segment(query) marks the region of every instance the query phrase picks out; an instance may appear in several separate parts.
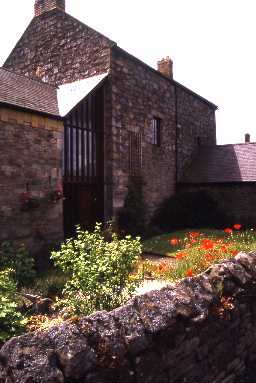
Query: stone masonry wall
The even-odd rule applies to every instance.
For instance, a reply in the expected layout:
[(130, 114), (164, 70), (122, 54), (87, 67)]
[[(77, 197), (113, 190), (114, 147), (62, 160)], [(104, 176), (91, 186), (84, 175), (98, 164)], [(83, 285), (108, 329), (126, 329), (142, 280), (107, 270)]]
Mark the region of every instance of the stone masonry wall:
[(6, 61), (3, 67), (31, 77), (37, 77), (46, 82), (49, 82), (55, 85), (71, 82), (105, 72), (109, 69), (109, 48), (113, 43), (104, 36), (85, 25), (71, 16), (60, 10), (53, 10), (33, 19), (25, 32)]
[[(144, 180), (144, 196), (149, 219), (162, 201), (175, 192), (176, 182), (176, 122), (178, 122), (178, 173), (180, 174), (186, 165), (190, 162), (198, 147), (198, 136), (205, 143), (215, 144), (215, 127), (214, 110), (211, 106), (180, 86), (176, 86), (178, 104), (176, 116), (175, 85), (117, 47), (112, 41), (60, 10), (53, 10), (33, 19), (20, 40), (6, 61), (4, 67), (29, 76), (38, 77), (45, 81), (58, 85), (102, 73), (111, 68), (110, 81), (106, 88), (105, 109), (105, 217), (109, 218), (114, 215), (122, 208), (127, 191), (127, 182), (129, 174), (129, 131), (141, 133), (142, 141), (142, 173)], [(149, 144), (149, 128), (153, 117), (161, 118), (161, 147)]]
[[(161, 202), (175, 192), (176, 184), (176, 122), (177, 126), (178, 174), (180, 174), (196, 153), (198, 146), (198, 138), (205, 144), (216, 144), (215, 107), (195, 95), (163, 77), (120, 49), (113, 47), (111, 61), (112, 105), (112, 126), (114, 139), (113, 158), (113, 180), (114, 212), (121, 208), (127, 191), (127, 179), (129, 172), (129, 149), (128, 134), (130, 130), (142, 134), (142, 173), (144, 180), (144, 195), (149, 218)], [(161, 143), (160, 147), (149, 143), (149, 129), (153, 117), (161, 118)]]
[[(62, 209), (62, 199), (56, 202), (52, 201), (50, 193), (59, 189), (61, 180), (62, 143), (63, 129), (62, 122), (40, 116), (30, 113), (18, 112), (10, 109), (0, 108), (0, 242), (6, 240), (17, 240), (26, 244), (34, 254), (40, 253), (49, 245), (60, 241), (63, 236)], [(39, 202), (39, 206), (30, 209), (24, 202), (28, 193)]]
[[(129, 141), (128, 136), (129, 132), (140, 133), (142, 138), (142, 174), (144, 182), (144, 196), (148, 214), (151, 215), (155, 208), (166, 198), (175, 191), (175, 110), (174, 87), (164, 78), (150, 70), (144, 65), (133, 59), (122, 51), (114, 48), (112, 52), (111, 65), (112, 100), (112, 126), (114, 139), (113, 158), (113, 179), (114, 213), (123, 206), (124, 199), (127, 192), (127, 183), (129, 172)], [(161, 118), (161, 147), (149, 143), (149, 129), (153, 117)]]
[(216, 131), (215, 112), (215, 108), (207, 103), (179, 87), (177, 87), (177, 144), (178, 150), (177, 157), (178, 167), (177, 171), (178, 179), (182, 176), (184, 170), (191, 162), (196, 155), (199, 147), (199, 145), (216, 145)]
[(111, 312), (99, 312), (87, 317), (74, 318), (46, 331), (31, 333), (17, 338), (13, 338), (2, 347), (0, 357), (0, 383), (113, 383), (254, 383), (256, 370), (256, 332), (255, 328), (256, 316), (256, 253), (245, 254), (240, 253), (235, 258), (213, 266), (204, 273), (193, 278), (186, 278), (175, 286), (169, 286), (134, 298), (125, 305)]
[(241, 183), (235, 184), (229, 183), (223, 184), (210, 184), (200, 185), (180, 184), (177, 189), (181, 191), (183, 190), (187, 192), (192, 191), (198, 191), (202, 190), (207, 192), (216, 201), (218, 206), (229, 218), (229, 223), (232, 224), (237, 222), (244, 225), (244, 226), (255, 227), (256, 217), (256, 212), (254, 208), (256, 205), (256, 183)]

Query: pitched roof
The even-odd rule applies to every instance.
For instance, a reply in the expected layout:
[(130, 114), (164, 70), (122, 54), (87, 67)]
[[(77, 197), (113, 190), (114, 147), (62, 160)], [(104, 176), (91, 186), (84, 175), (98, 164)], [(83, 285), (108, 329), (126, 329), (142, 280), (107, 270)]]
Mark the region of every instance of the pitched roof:
[(60, 115), (59, 114), (57, 98), (57, 89), (50, 85), (37, 80), (34, 80), (23, 75), (18, 74), (0, 67), (0, 103), (11, 105), (31, 110), (56, 116)]
[(59, 110), (60, 114), (62, 117), (66, 115), (83, 99), (93, 90), (99, 85), (101, 84), (103, 80), (108, 76), (108, 72), (103, 73), (103, 74), (90, 77), (70, 83), (67, 83), (59, 86), (57, 90), (57, 94)]
[(101, 33), (90, 27), (81, 21), (70, 15), (68, 13), (58, 9), (53, 9), (53, 10), (46, 12), (39, 16), (33, 18), (25, 31), (21, 37), (4, 63), (4, 67), (9, 67), (9, 61), (11, 57), (13, 52), (21, 46), (24, 39), (26, 40), (26, 34), (31, 30), (37, 26), (37, 24), (43, 20), (46, 20), (49, 15), (58, 15), (61, 17), (59, 25), (62, 29), (62, 31), (66, 29), (68, 34), (70, 34), (70, 27), (65, 27), (64, 29), (62, 22), (66, 21), (67, 23), (72, 22), (77, 23), (77, 31), (80, 27), (82, 30), (86, 28), (99, 35), (104, 39), (107, 46), (113, 50), (117, 50), (128, 57), (136, 62), (142, 65), (150, 71), (170, 82), (174, 85), (197, 98), (208, 105), (215, 110), (218, 108), (214, 103), (208, 100), (177, 81), (169, 78), (165, 76), (159, 71), (150, 66), (144, 62), (123, 49), (118, 46), (118, 44)]
[(198, 154), (193, 161), (180, 180), (181, 183), (217, 183), (240, 182), (256, 182), (256, 143), (248, 143), (246, 144), (233, 144), (219, 146), (205, 147), (200, 147)]

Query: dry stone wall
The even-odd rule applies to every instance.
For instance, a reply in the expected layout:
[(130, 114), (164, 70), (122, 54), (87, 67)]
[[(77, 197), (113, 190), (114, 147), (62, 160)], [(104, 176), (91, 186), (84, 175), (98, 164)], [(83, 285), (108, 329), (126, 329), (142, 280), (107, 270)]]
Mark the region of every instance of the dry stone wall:
[[(15, 240), (25, 243), (34, 254), (42, 252), (51, 244), (57, 242), (63, 238), (62, 217), (62, 200), (56, 201), (51, 199), (52, 193), (58, 189), (60, 185), (62, 174), (61, 166), (62, 158), (63, 126), (62, 122), (47, 118), (31, 113), (18, 112), (7, 108), (0, 108), (0, 241)], [(37, 207), (27, 204), (26, 200), (28, 196), (36, 199), (40, 203)]]
[(213, 266), (201, 275), (183, 280), (174, 287), (171, 286), (136, 297), (130, 301), (126, 305), (111, 312), (99, 312), (89, 317), (74, 318), (46, 331), (38, 332), (12, 339), (3, 346), (0, 357), (0, 383), (45, 383), (151, 383), (255, 383), (256, 341), (255, 323), (256, 319), (256, 253), (245, 254), (240, 253), (235, 258)]

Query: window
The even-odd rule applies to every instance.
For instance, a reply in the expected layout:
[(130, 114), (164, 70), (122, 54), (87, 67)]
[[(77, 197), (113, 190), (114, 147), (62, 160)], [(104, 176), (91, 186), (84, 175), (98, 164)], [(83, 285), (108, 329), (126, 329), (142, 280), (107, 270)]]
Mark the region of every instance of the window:
[(152, 145), (160, 146), (161, 142), (161, 119), (156, 117), (155, 116), (152, 120), (150, 128), (149, 141)]
[(140, 174), (140, 171), (142, 167), (142, 155), (141, 134), (130, 131), (129, 134), (129, 171), (131, 175), (136, 175)]

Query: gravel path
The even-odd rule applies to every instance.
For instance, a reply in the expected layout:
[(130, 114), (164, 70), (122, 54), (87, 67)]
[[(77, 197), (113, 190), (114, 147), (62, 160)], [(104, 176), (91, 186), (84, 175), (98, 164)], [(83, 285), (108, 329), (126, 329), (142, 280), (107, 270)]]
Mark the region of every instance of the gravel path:
[(159, 263), (163, 261), (166, 262), (171, 265), (171, 264), (173, 265), (176, 261), (174, 257), (163, 256), (147, 253), (143, 253), (142, 256), (143, 259), (146, 260), (150, 261), (154, 263)]
[[(146, 293), (153, 290), (161, 289), (161, 288), (171, 284), (169, 281), (169, 283), (165, 280), (144, 280), (143, 282), (137, 290), (136, 292), (138, 295)], [(158, 264), (163, 261), (166, 262), (171, 265), (172, 264), (176, 262), (175, 258), (166, 256), (155, 255), (151, 254), (143, 253), (143, 256), (142, 254), (143, 259)]]

